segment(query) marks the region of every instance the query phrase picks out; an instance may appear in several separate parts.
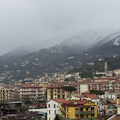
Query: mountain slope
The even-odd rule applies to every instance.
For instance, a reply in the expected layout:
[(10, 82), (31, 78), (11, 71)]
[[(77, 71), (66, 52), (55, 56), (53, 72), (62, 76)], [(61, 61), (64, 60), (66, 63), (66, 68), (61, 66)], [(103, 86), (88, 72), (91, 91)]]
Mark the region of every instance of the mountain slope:
[(90, 54), (94, 54), (99, 55), (97, 54), (102, 55), (106, 55), (107, 54), (111, 55), (116, 54), (120, 54), (120, 32), (118, 32), (113, 34), (112, 34), (105, 38), (100, 41), (92, 47), (89, 51)]
[(43, 49), (55, 46), (55, 45), (59, 44), (64, 41), (69, 37), (67, 36), (60, 36), (62, 37), (58, 37), (45, 41), (41, 42), (28, 45), (23, 46), (15, 49), (1, 56), (0, 57), (0, 62), (4, 64), (9, 64), (7, 63), (15, 62), (25, 56), (36, 51), (40, 51), (38, 50)]
[[(39, 47), (39, 44), (37, 50), (35, 49), (31, 51), (28, 51), (28, 54), (25, 49), (31, 50), (32, 47), (30, 47), (30, 49), (28, 49), (28, 47), (24, 47), (25, 49), (24, 50), (19, 49), (19, 52), (17, 50), (14, 51), (15, 52), (13, 56), (9, 54), (5, 64), (7, 65), (1, 64), (2, 62), (0, 62), (0, 73), (3, 73), (4, 71), (12, 71), (12, 75), (13, 75), (12, 79), (23, 79), (27, 77), (36, 78), (38, 76), (47, 73), (53, 73), (61, 71), (71, 70), (75, 68), (77, 69), (80, 68), (83, 64), (86, 64), (87, 62), (92, 62), (99, 59), (104, 59), (107, 55), (109, 51), (109, 53), (113, 53), (111, 55), (119, 53), (120, 48), (119, 47), (120, 45), (120, 36), (119, 36), (119, 33), (115, 33), (115, 34), (109, 35), (108, 32), (105, 33), (103, 34), (103, 31), (99, 33), (98, 32), (94, 32), (92, 31), (90, 32), (89, 31), (84, 33), (84, 34), (60, 40), (59, 42), (52, 43), (52, 41), (50, 41), (50, 43), (46, 41), (47, 43), (46, 47), (45, 45), (41, 44), (42, 47)], [(7, 61), (10, 61), (11, 59), (15, 57), (11, 63), (10, 65)], [(16, 61), (15, 60), (17, 56), (15, 55), (18, 54), (18, 57)], [(100, 41), (96, 44), (96, 41)], [(20, 52), (22, 54), (20, 58)], [(105, 56), (103, 56), (103, 53), (105, 53)], [(34, 44), (35, 45), (33, 48), (35, 48), (36, 44)], [(24, 53), (28, 55), (23, 55)], [(86, 53), (91, 53), (91, 54), (86, 54)], [(91, 49), (91, 46), (93, 46)], [(108, 36), (107, 38), (106, 36)], [(45, 42), (44, 44), (46, 44)], [(49, 48), (48, 46), (50, 46)], [(34, 50), (36, 50), (35, 52)], [(115, 51), (116, 53), (114, 53)], [(100, 54), (98, 55), (98, 53)], [(59, 43), (59, 44), (56, 44)], [(98, 56), (101, 55), (101, 56)], [(12, 57), (12, 58), (9, 58)], [(13, 52), (12, 53), (13, 54)]]
[[(71, 44), (76, 44), (71, 47), (73, 47), (70, 51), (68, 51), (72, 53), (72, 49), (73, 49), (74, 52), (76, 49), (76, 53), (78, 53), (79, 54), (81, 50), (81, 53), (86, 50), (90, 50), (88, 49), (91, 48), (96, 42), (101, 40), (102, 39), (103, 39), (108, 35), (117, 30), (113, 30), (113, 29), (106, 30), (92, 29), (94, 30), (90, 30), (82, 33), (82, 32), (75, 35), (59, 36), (55, 38), (42, 42), (37, 43), (29, 45), (26, 45), (13, 50), (1, 56), (0, 57), (0, 63), (2, 64), (6, 64), (16, 62), (18, 61), (16, 60), (23, 59), (21, 58), (36, 51), (38, 51), (42, 49), (50, 48), (57, 45), (61, 44), (61, 46), (65, 44), (69, 44), (68, 47)], [(74, 46), (78, 45), (77, 46), (77, 47)], [(79, 47), (80, 45), (80, 49)], [(65, 53), (65, 49), (64, 52)], [(67, 54), (67, 50), (66, 52)]]

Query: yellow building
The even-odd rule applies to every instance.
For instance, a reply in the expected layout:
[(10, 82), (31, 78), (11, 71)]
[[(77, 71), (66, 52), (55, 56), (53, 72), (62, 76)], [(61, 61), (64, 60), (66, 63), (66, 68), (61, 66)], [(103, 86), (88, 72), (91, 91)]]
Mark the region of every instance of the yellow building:
[(51, 100), (52, 99), (63, 99), (67, 100), (68, 99), (70, 95), (69, 96), (69, 92), (63, 90), (62, 87), (58, 86), (49, 86), (51, 87), (47, 87), (47, 101)]
[(0, 88), (0, 101), (7, 101), (15, 99), (14, 98), (14, 92), (12, 88), (2, 87), (4, 88)]
[(117, 105), (117, 114), (120, 114), (120, 95), (117, 95), (116, 103)]
[[(47, 86), (47, 101), (51, 100), (52, 99), (62, 99), (69, 100), (69, 98), (71, 98), (73, 96), (80, 96), (81, 93), (87, 91), (88, 91), (88, 85), (86, 84), (81, 84), (77, 82), (71, 82), (67, 81), (63, 82), (56, 82), (55, 80), (55, 83), (52, 83)], [(68, 86), (75, 87), (76, 89), (76, 91), (73, 91), (70, 95), (70, 92), (68, 91), (63, 90), (62, 88), (65, 87)]]
[(70, 100), (62, 104), (61, 110), (62, 116), (63, 119), (66, 120), (69, 118), (69, 119), (76, 120), (76, 119), (79, 120), (86, 118), (97, 118), (97, 106), (92, 101), (88, 100)]
[(119, 105), (120, 103), (120, 95), (117, 95), (116, 104)]

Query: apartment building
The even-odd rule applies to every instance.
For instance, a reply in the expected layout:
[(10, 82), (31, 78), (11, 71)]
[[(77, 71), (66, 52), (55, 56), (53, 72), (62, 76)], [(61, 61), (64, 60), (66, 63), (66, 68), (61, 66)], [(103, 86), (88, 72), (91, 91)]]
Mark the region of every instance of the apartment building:
[(4, 87), (0, 88), (0, 101), (10, 101), (14, 99), (14, 89), (12, 88), (7, 87)]
[(102, 109), (102, 103), (98, 96), (95, 94), (87, 94), (85, 95), (86, 94), (82, 95), (80, 99), (83, 100), (90, 100), (95, 103), (96, 106), (97, 104), (97, 108), (99, 114)]
[[(47, 86), (47, 101), (51, 100), (52, 99), (65, 99), (65, 100), (70, 98), (70, 96), (78, 96), (83, 92), (90, 90), (89, 89), (88, 85), (87, 84), (83, 84), (78, 82), (64, 81), (66, 82), (60, 82), (52, 83)], [(65, 86), (72, 86), (76, 88), (76, 90), (74, 93), (73, 91), (71, 95), (70, 94), (70, 93), (66, 91), (65, 91), (61, 88)]]
[(116, 104), (117, 110), (117, 114), (115, 114), (106, 120), (120, 120), (120, 93), (118, 96), (117, 94)]
[(43, 87), (37, 84), (27, 84), (23, 85), (20, 89), (20, 99), (23, 100), (27, 99), (36, 100), (43, 100), (44, 94), (44, 92)]
[(65, 99), (65, 100), (69, 98), (69, 92), (63, 90), (62, 87), (63, 86), (51, 86), (47, 87), (47, 101), (51, 100), (52, 99)]
[(97, 106), (92, 101), (88, 100), (68, 100), (70, 101), (66, 101), (64, 104), (63, 102), (61, 110), (62, 115), (61, 115), (64, 120), (72, 119), (73, 120), (79, 120), (87, 118), (97, 118)]
[(86, 83), (89, 87), (89, 90), (100, 90), (107, 91), (116, 90), (120, 90), (120, 80), (119, 79), (117, 80), (103, 80), (99, 81), (101, 80), (97, 81), (95, 80), (94, 82), (90, 82)]

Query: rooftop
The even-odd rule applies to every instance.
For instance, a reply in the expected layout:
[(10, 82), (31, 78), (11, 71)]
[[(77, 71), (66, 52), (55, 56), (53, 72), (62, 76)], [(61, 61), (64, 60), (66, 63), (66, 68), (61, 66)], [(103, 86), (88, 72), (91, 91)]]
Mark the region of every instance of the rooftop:
[(21, 87), (22, 88), (37, 88), (42, 87), (40, 85), (36, 84), (26, 84)]
[(59, 103), (65, 103), (67, 101), (63, 99), (55, 99), (53, 100)]

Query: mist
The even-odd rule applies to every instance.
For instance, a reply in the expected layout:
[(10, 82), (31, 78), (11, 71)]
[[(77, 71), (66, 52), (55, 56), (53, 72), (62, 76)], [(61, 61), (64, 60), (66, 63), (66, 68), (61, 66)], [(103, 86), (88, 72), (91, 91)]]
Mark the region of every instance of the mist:
[(54, 38), (60, 36), (73, 36), (81, 34), (86, 32), (87, 31), (97, 30), (98, 31), (100, 30), (107, 31), (111, 30), (116, 31), (120, 31), (120, 21), (119, 23), (120, 17), (119, 5), (120, 1), (118, 0), (115, 1), (111, 0), (0, 0), (0, 43), (1, 41), (0, 48), (0, 55), (5, 53), (15, 48), (19, 47), (23, 45), (31, 44), (48, 40), (49, 39)]

